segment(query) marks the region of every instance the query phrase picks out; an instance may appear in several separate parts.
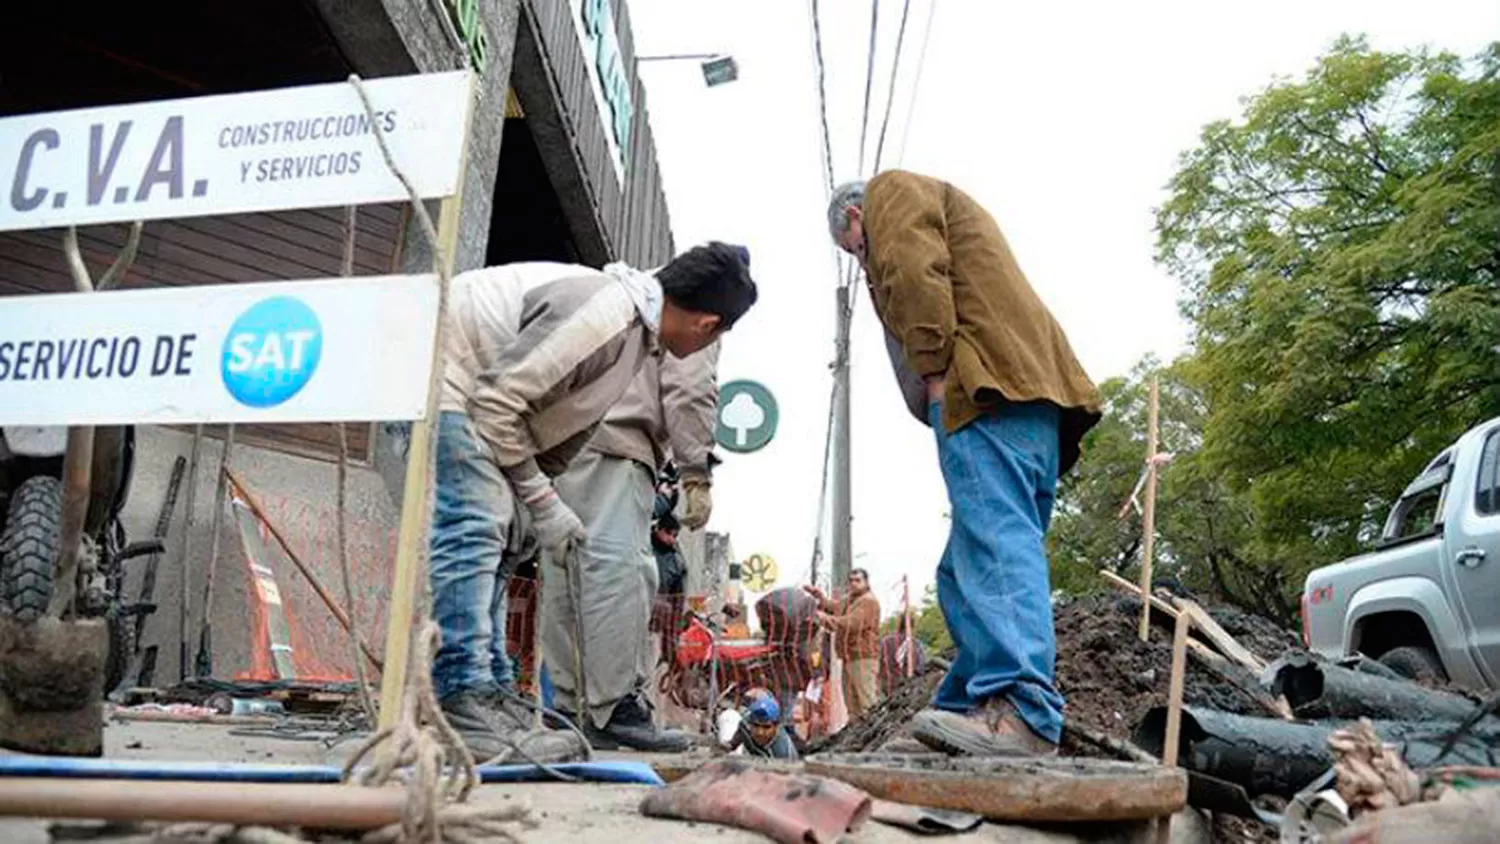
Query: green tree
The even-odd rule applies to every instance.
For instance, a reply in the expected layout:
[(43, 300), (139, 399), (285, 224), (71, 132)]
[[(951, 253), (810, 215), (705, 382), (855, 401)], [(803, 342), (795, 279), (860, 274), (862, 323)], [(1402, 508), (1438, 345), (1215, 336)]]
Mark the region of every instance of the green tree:
[[(1197, 147), (1184, 154), (1157, 219), (1158, 259), (1184, 284), (1183, 312), (1194, 328), (1192, 354), (1173, 368), (1202, 400), (1201, 449), (1163, 481), (1173, 497), (1185, 478), (1231, 515), (1221, 568), (1226, 576), (1255, 581), (1258, 592), (1280, 592), (1283, 615), (1306, 570), (1356, 552), (1375, 536), (1390, 501), (1427, 460), (1468, 426), (1500, 412), (1500, 67), (1500, 43), (1467, 62), (1447, 53), (1372, 51), (1363, 40), (1345, 38), (1300, 81), (1280, 81), (1245, 102), (1243, 117), (1206, 126)], [(1183, 530), (1175, 502), (1165, 506), (1166, 534)], [(1190, 556), (1182, 537), (1172, 537), (1172, 557)], [(1094, 434), (1090, 443), (1105, 451), (1114, 435)]]
[(1295, 606), (1287, 601), (1276, 566), (1263, 567), (1243, 558), (1240, 549), (1246, 540), (1251, 516), (1244, 503), (1202, 459), (1202, 438), (1207, 409), (1201, 390), (1187, 380), (1190, 361), (1186, 358), (1169, 367), (1160, 367), (1155, 359), (1146, 358), (1126, 375), (1100, 384), (1105, 411), (1103, 420), (1087, 435), (1084, 446), (1085, 459), (1062, 482), (1049, 543), (1054, 587), (1069, 594), (1083, 594), (1105, 588), (1096, 572), (1105, 567), (1134, 580), (1138, 575), (1142, 549), (1142, 515), (1133, 508), (1120, 512), (1144, 469), (1148, 423), (1149, 383), (1155, 377), (1159, 384), (1159, 451), (1173, 454), (1173, 459), (1159, 468), (1155, 576), (1177, 578), (1190, 588), (1209, 591), (1257, 613), (1286, 619)]

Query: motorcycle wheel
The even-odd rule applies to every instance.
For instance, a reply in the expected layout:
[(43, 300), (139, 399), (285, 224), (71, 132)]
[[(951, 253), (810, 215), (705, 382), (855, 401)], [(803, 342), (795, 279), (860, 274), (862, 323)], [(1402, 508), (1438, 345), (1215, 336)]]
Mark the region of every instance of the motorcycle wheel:
[(39, 474), (23, 482), (12, 496), (3, 532), (0, 532), (0, 596), (11, 614), (23, 621), (35, 620), (45, 614), (53, 592), (54, 572), (59, 552), (63, 489), (61, 479)]

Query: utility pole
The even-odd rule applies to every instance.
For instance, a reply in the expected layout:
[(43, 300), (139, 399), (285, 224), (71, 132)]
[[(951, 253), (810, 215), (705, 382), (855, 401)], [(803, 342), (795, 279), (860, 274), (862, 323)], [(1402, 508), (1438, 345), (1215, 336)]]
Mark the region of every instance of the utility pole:
[(851, 413), (850, 384), (850, 327), (852, 284), (846, 283), (836, 287), (836, 341), (833, 444), (832, 453), (832, 497), (833, 501), (832, 532), (831, 586), (836, 589), (846, 583), (852, 564), (851, 537), (851, 501), (850, 430)]

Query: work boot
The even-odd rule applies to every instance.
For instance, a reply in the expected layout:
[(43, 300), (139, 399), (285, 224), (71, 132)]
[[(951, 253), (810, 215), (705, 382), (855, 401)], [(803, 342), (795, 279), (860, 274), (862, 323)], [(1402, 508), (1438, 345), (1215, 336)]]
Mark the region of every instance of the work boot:
[(622, 748), (651, 753), (684, 753), (694, 746), (691, 737), (679, 730), (659, 728), (654, 724), (649, 706), (638, 693), (622, 699), (616, 706), (608, 724), (601, 728), (583, 724), (570, 713), (560, 711), (559, 714), (580, 725), (590, 744), (595, 750), (618, 750)]
[(482, 763), (510, 750), (510, 745), (495, 729), (493, 712), (480, 695), (470, 692), (460, 692), (442, 699), (440, 706), (447, 721), (463, 742), (476, 762)]
[(1019, 716), (1012, 705), (1002, 697), (995, 697), (967, 714), (929, 708), (917, 714), (911, 724), (913, 737), (931, 749), (954, 755), (1017, 757), (1049, 757), (1057, 755), (1057, 745), (1035, 733)]
[(570, 730), (559, 730), (546, 727), (536, 728), (531, 702), (523, 699), (514, 690), (505, 688), (487, 697), (485, 703), (491, 714), (491, 721), (508, 751), (497, 763), (508, 764), (540, 763), (551, 764), (582, 760), (588, 756), (588, 747), (583, 737)]

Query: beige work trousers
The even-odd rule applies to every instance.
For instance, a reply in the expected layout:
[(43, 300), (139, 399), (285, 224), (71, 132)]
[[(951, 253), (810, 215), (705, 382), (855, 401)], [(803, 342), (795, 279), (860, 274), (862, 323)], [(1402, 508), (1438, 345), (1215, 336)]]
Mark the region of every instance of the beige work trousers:
[(843, 689), (849, 720), (854, 720), (877, 703), (879, 696), (879, 661), (876, 657), (845, 661), (843, 667)]

